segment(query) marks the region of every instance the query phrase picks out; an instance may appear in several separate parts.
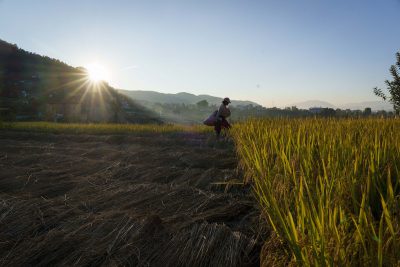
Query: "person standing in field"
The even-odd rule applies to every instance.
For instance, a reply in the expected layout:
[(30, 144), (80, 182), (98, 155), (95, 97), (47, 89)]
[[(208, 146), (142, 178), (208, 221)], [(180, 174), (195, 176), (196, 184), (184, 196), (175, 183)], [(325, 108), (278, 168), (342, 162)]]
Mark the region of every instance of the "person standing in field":
[(219, 108), (216, 114), (216, 122), (214, 127), (216, 134), (217, 138), (221, 137), (220, 136), (221, 131), (223, 128), (228, 129), (231, 127), (231, 126), (227, 120), (225, 119), (231, 115), (231, 114), (230, 110), (228, 106), (231, 102), (229, 98), (227, 97), (223, 99), (222, 103)]

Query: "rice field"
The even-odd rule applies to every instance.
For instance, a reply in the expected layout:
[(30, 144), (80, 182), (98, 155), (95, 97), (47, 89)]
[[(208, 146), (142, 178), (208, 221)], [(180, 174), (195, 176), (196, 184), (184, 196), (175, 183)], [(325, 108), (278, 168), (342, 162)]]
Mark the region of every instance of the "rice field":
[(18, 131), (39, 132), (55, 133), (80, 134), (141, 134), (139, 133), (148, 134), (171, 134), (181, 132), (196, 132), (201, 133), (210, 131), (210, 127), (200, 126), (172, 125), (174, 124), (122, 124), (100, 123), (65, 123), (43, 122), (0, 122), (0, 130), (3, 129)]
[[(0, 266), (257, 266), (263, 238), (259, 234), (259, 209), (252, 196), (250, 187), (227, 187), (222, 183), (231, 181), (236, 175), (236, 156), (232, 146), (221, 145), (218, 149), (207, 141), (214, 137), (192, 131), (162, 134), (138, 134), (134, 125), (130, 130), (121, 135), (105, 134), (56, 134), (36, 131), (49, 129), (34, 128), (36, 132), (28, 131), (24, 128), (20, 131), (0, 130)], [(72, 125), (60, 124), (50, 124), (54, 126), (65, 127)], [(12, 124), (19, 127), (38, 124)], [(177, 128), (169, 127), (168, 132)]]
[[(288, 264), (311, 266), (396, 266), (400, 264), (400, 121), (395, 119), (313, 119), (255, 119), (236, 126), (232, 132), (241, 166), (245, 171), (248, 182), (252, 183), (255, 194), (262, 208), (264, 217), (268, 221), (277, 237), (273, 242), (280, 242), (278, 249), (267, 242), (264, 246), (267, 251), (262, 256), (261, 262), (266, 266)], [(279, 253), (273, 253), (273, 246)]]
[[(400, 121), (396, 119), (324, 119), (308, 118), (306, 119), (254, 119), (235, 125), (231, 132), (236, 146), (240, 167), (244, 170), (246, 182), (252, 184), (257, 199), (262, 209), (263, 215), (274, 234), (265, 242), (260, 263), (265, 266), (299, 265), (310, 266), (400, 266)], [(0, 123), (0, 128), (15, 131), (78, 134), (145, 134), (205, 133), (212, 131), (212, 127), (172, 125), (93, 124), (54, 123), (44, 122), (17, 122), (15, 123)]]

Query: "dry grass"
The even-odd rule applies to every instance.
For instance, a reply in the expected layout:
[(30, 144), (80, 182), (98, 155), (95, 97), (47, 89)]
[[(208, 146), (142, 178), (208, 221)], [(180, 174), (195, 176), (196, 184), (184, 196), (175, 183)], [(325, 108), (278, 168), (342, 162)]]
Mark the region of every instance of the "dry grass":
[(31, 132), (59, 133), (78, 134), (156, 134), (163, 134), (183, 132), (192, 132), (201, 133), (210, 132), (213, 128), (204, 126), (192, 126), (165, 124), (120, 124), (98, 123), (92, 123), (88, 124), (80, 123), (63, 123), (41, 122), (0, 122), (0, 130), (28, 131)]
[(191, 132), (181, 132), (177, 135), (163, 134), (139, 135), (135, 134), (111, 135), (59, 134), (3, 130), (0, 134), (0, 266), (228, 266), (253, 266), (257, 264), (261, 243), (258, 235), (259, 211), (252, 199), (249, 187), (236, 187), (226, 190), (225, 186), (212, 184), (218, 182), (224, 183), (236, 177), (236, 158), (232, 147), (217, 148), (208, 143), (208, 135)]

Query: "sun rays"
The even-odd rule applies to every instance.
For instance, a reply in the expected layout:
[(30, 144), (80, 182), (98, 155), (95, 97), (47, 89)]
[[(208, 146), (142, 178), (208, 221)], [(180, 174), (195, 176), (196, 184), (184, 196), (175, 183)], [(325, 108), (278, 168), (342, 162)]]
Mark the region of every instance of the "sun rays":
[(107, 83), (110, 75), (106, 68), (98, 64), (90, 64), (85, 67), (79, 67), (74, 70), (60, 74), (54, 76), (54, 82), (46, 89), (48, 97), (54, 99), (53, 102), (62, 106), (68, 106), (68, 109), (73, 108), (79, 110), (79, 115), (78, 113), (74, 115), (89, 119), (93, 121), (106, 121), (110, 120), (110, 114), (114, 114), (112, 103), (115, 101), (116, 95), (115, 90)]
[(85, 67), (88, 73), (88, 77), (91, 82), (96, 83), (103, 81), (109, 81), (110, 77), (110, 73), (108, 69), (103, 65), (98, 63), (89, 63), (91, 64), (87, 64)]

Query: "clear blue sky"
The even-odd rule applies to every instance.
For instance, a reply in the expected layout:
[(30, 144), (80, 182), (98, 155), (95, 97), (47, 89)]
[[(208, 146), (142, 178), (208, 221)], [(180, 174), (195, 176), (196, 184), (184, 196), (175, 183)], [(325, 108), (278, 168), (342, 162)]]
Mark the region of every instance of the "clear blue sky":
[(0, 38), (16, 44), (23, 49), (59, 59), (73, 66), (83, 66), (95, 61), (111, 70), (110, 84), (120, 88), (135, 90), (151, 90), (173, 93), (183, 91), (199, 94), (208, 94), (256, 101), (266, 106), (285, 106), (295, 102), (318, 99), (338, 105), (350, 102), (377, 100), (371, 89), (376, 86), (384, 87), (383, 81), (390, 77), (388, 69), (395, 61), (395, 53), (400, 50), (400, 0), (289, 0), (285, 1), (219, 0), (178, 1), (158, 0), (129, 1), (83, 0), (0, 0)]

